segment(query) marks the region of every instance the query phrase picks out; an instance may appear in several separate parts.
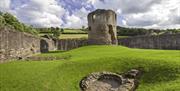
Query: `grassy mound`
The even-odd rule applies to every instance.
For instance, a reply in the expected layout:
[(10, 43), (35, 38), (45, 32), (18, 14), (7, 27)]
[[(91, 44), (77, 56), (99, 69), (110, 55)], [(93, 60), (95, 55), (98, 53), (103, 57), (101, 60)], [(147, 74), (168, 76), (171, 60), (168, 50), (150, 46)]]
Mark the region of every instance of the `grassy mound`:
[(170, 50), (154, 50), (132, 49), (128, 48), (119, 46), (88, 46), (65, 52), (60, 52), (60, 51), (37, 55), (35, 56), (46, 57), (62, 57), (62, 61), (56, 60), (58, 61), (17, 61), (8, 63), (0, 64), (0, 89), (3, 91), (79, 91), (79, 82), (81, 78), (92, 72), (103, 71), (109, 71), (121, 73), (128, 70), (132, 68), (142, 67), (145, 72), (141, 79), (141, 83), (137, 91), (180, 91), (180, 51)]

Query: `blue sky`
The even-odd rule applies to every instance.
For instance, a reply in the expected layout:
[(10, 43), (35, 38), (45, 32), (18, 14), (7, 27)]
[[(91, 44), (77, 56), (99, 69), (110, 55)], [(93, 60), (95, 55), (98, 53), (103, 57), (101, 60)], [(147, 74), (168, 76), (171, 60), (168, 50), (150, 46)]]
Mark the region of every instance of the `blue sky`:
[(180, 28), (180, 0), (0, 0), (0, 10), (4, 12), (9, 12), (17, 17), (20, 21), (29, 25), (32, 25), (36, 27), (61, 27), (80, 28), (83, 26), (87, 26), (87, 17), (88, 13), (93, 11), (97, 9), (110, 9), (114, 10), (117, 14), (118, 17), (117, 24), (121, 26), (130, 27), (156, 28)]

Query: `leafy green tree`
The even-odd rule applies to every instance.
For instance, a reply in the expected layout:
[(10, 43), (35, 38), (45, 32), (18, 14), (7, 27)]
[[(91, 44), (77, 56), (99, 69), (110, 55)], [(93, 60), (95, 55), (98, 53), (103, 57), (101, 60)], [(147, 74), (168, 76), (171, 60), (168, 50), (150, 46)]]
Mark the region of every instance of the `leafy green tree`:
[(62, 29), (61, 27), (61, 33), (65, 32), (64, 31), (63, 27)]
[(9, 13), (6, 13), (2, 14), (2, 18), (1, 16), (2, 20), (1, 18), (0, 21), (1, 23), (1, 19), (2, 21), (4, 17), (4, 19), (5, 25), (9, 27), (11, 26), (12, 27), (16, 30), (23, 32), (25, 32), (33, 34), (38, 34), (37, 30), (35, 30), (32, 26), (28, 26), (18, 21), (18, 19)]
[(61, 33), (61, 32), (58, 27), (56, 28), (54, 28), (53, 32), (53, 36), (57, 38), (59, 38), (59, 37)]
[(4, 13), (3, 16), (5, 19), (6, 23), (11, 24), (15, 22), (18, 22), (19, 24), (19, 22), (16, 17), (15, 17), (9, 13)]
[(3, 13), (3, 16), (6, 22), (6, 25), (10, 25), (14, 27), (15, 29), (20, 31), (24, 31), (24, 26), (18, 21), (16, 17), (15, 17), (9, 13), (5, 13), (4, 15)]
[(54, 36), (52, 37), (58, 38), (59, 37), (61, 33), (60, 28), (56, 27), (57, 28), (52, 27), (50, 28), (46, 28), (50, 30), (52, 35)]
[(4, 13), (0, 11), (0, 15), (2, 15)]
[(0, 14), (0, 27), (4, 26), (6, 22), (5, 21), (4, 16), (3, 18)]

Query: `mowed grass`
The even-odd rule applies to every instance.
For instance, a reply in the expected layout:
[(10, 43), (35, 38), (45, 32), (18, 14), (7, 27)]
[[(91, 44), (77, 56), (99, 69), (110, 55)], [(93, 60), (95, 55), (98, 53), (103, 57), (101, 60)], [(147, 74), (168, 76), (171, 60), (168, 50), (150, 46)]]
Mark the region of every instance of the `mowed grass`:
[(62, 33), (78, 33), (76, 34), (81, 33), (86, 33), (86, 31), (82, 31), (82, 29), (64, 29), (64, 32)]
[(136, 49), (132, 49), (120, 46), (88, 46), (84, 47), (65, 52), (57, 51), (44, 54), (35, 55), (38, 56), (61, 57), (65, 59), (53, 61), (17, 61), (1, 64), (0, 65), (0, 87), (1, 91), (80, 91), (79, 86), (79, 82), (81, 78), (87, 75), (92, 72), (104, 71), (108, 71), (120, 73), (128, 71), (129, 69), (136, 68), (140, 67), (144, 69), (144, 73), (142, 77), (140, 82), (140, 86), (138, 87), (137, 91), (180, 91), (180, 50), (154, 50)]
[(59, 38), (62, 39), (69, 39), (82, 38), (88, 38), (88, 35), (86, 34), (61, 34)]
[[(87, 39), (88, 38), (88, 34), (61, 34), (59, 38), (62, 39), (71, 39), (82, 38)], [(127, 38), (129, 36), (118, 36), (118, 38)]]

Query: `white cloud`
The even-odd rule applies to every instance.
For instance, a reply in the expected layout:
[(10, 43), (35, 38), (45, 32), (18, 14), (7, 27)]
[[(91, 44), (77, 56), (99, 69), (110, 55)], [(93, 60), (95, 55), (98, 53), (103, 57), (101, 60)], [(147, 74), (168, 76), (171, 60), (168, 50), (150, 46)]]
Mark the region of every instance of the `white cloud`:
[(149, 10), (149, 9), (152, 5), (160, 3), (162, 0), (88, 0), (92, 2), (94, 3), (92, 3), (95, 8), (106, 9), (111, 9), (115, 11), (119, 11), (118, 12), (120, 11), (125, 14), (130, 13), (135, 13), (144, 12), (148, 10)]
[(58, 27), (62, 25), (63, 23), (62, 18), (60, 18), (64, 15), (65, 11), (64, 8), (61, 7), (56, 0), (29, 0), (31, 1), (27, 2), (24, 4), (20, 6), (15, 8), (16, 14), (19, 19), (23, 22), (27, 24), (33, 25), (37, 27)]
[(0, 0), (0, 11), (3, 11), (4, 12), (9, 10), (10, 8), (10, 6), (11, 0)]
[[(69, 6), (74, 3), (75, 3), (75, 0), (71, 1), (71, 0), (67, 1), (63, 0), (19, 0), (12, 3), (13, 0), (0, 0), (0, 10), (3, 11), (7, 11), (12, 13), (16, 16), (17, 16), (19, 20), (27, 24), (28, 24), (40, 27), (49, 27), (54, 26), (54, 27), (58, 26), (65, 27), (79, 28), (83, 26), (87, 26), (87, 16), (89, 12), (95, 9), (111, 9), (115, 11), (117, 13), (118, 17), (118, 25), (124, 26), (135, 27), (156, 28), (168, 28), (166, 27), (175, 28), (180, 28), (180, 1), (178, 0), (90, 0), (82, 1), (82, 6), (74, 5), (76, 6)], [(65, 2), (69, 3), (68, 4), (67, 6)], [(59, 1), (65, 1), (63, 2), (57, 2)]]
[[(115, 11), (118, 15), (119, 16), (123, 17), (118, 20), (119, 25), (124, 26), (136, 27), (155, 28), (165, 28), (169, 26), (172, 28), (174, 25), (174, 28), (180, 28), (180, 1), (178, 0), (88, 0), (91, 1), (95, 8), (106, 9), (111, 9)], [(122, 22), (119, 22), (120, 21)]]
[(72, 16), (68, 16), (66, 17), (67, 23), (66, 22), (65, 27), (79, 27), (79, 25), (81, 22), (80, 18), (74, 15), (70, 15)]
[(99, 0), (88, 0), (87, 3), (90, 3), (94, 5), (96, 1), (97, 2)]
[(77, 28), (81, 28), (83, 26), (87, 26), (87, 16), (90, 11), (87, 11), (83, 6), (81, 9), (77, 10), (74, 11), (72, 15), (69, 15), (69, 12), (66, 16), (66, 20), (67, 22), (64, 26), (64, 27)]
[(127, 26), (127, 21), (126, 20), (122, 20), (122, 24), (125, 26)]

